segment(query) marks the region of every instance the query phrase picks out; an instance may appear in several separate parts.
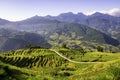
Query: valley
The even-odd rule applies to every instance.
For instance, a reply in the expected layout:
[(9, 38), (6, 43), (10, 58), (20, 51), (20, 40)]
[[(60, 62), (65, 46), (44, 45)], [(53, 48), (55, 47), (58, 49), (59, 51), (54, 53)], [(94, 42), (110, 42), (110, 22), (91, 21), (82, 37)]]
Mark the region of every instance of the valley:
[(120, 78), (120, 38), (119, 34), (120, 24), (119, 19), (120, 21), (120, 17), (117, 17), (105, 14), (99, 13), (98, 12), (94, 14), (87, 16), (81, 13), (75, 14), (71, 13), (63, 13), (57, 16), (45, 16), (43, 17), (39, 16), (35, 16), (19, 21), (10, 21), (2, 19), (0, 19), (0, 79), (3, 80), (119, 80)]
[[(54, 47), (60, 47), (65, 44), (68, 48), (73, 49), (79, 48), (83, 48), (87, 51), (96, 51), (97, 47), (99, 46), (103, 47), (105, 52), (119, 52), (120, 50), (119, 31), (119, 23), (118, 21), (114, 21), (117, 23), (117, 28), (116, 35), (114, 36), (109, 33), (105, 33), (101, 31), (102, 30), (98, 28), (97, 30), (90, 25), (86, 25), (86, 24), (67, 21), (55, 20), (51, 20), (51, 18), (44, 17), (38, 16), (33, 16), (33, 17), (20, 21), (14, 22), (10, 22), (12, 21), (6, 22), (6, 20), (1, 19), (0, 32), (1, 35), (0, 38), (2, 42), (2, 43), (0, 46), (0, 52), (3, 51), (7, 51), (13, 49), (25, 48), (26, 44), (27, 45), (39, 46), (47, 48)], [(92, 18), (95, 19), (96, 17), (100, 17), (104, 19), (105, 18), (100, 16), (103, 16), (108, 17), (114, 18), (117, 20), (120, 18), (118, 17), (111, 16), (107, 15), (101, 14)], [(13, 48), (9, 49), (7, 45), (13, 43), (13, 41), (16, 42), (16, 43)], [(115, 25), (113, 23), (113, 27), (114, 26), (116, 27), (116, 23)], [(95, 25), (99, 27), (102, 25)], [(88, 17), (88, 18), (93, 16), (92, 15)], [(106, 19), (109, 21), (109, 18)], [(105, 27), (105, 25), (101, 26), (104, 27)], [(105, 22), (103, 21), (103, 23), (107, 23)], [(77, 17), (80, 18), (81, 16)], [(9, 36), (10, 38), (6, 37)], [(70, 15), (69, 18), (71, 18)], [(72, 19), (74, 19), (73, 16)], [(97, 18), (98, 20), (100, 18)], [(5, 22), (4, 23), (4, 24), (1, 23)], [(68, 14), (63, 14), (66, 15)], [(94, 22), (97, 23), (99, 22)], [(113, 30), (112, 28), (111, 30)], [(64, 19), (64, 16), (63, 17)], [(8, 44), (5, 44), (6, 43)]]

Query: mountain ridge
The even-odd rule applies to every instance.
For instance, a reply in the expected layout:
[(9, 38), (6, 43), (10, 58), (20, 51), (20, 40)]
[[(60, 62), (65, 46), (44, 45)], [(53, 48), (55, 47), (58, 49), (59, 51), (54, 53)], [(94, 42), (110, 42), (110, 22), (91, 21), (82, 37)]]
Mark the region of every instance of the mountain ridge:
[[(67, 15), (68, 19), (69, 17), (71, 21), (72, 19), (71, 23), (70, 21), (62, 21), (54, 19), (53, 20), (46, 18), (48, 17), (34, 16), (33, 17), (20, 21), (12, 22), (4, 25), (2, 26), (3, 28), (15, 30), (24, 32), (37, 33), (37, 34), (43, 36), (41, 37), (45, 37), (45, 41), (46, 39), (51, 45), (52, 43), (54, 47), (55, 46), (57, 45), (57, 47), (63, 44), (67, 44), (68, 47), (81, 47), (81, 45), (85, 45), (87, 46), (94, 47), (94, 48), (98, 46), (99, 45), (103, 46), (103, 44), (107, 45), (118, 46), (119, 44), (118, 39), (112, 38), (111, 35), (107, 34), (104, 33), (99, 30), (94, 29), (95, 26), (94, 26), (93, 22), (98, 21), (98, 24), (101, 24), (102, 21), (104, 23), (106, 21), (107, 23), (107, 20), (105, 20), (106, 19), (113, 18), (110, 16), (105, 18), (105, 19), (103, 20), (100, 19), (105, 17), (102, 17), (100, 15), (105, 16), (100, 13), (94, 13), (96, 14), (90, 17), (90, 16), (85, 16), (81, 13), (77, 14), (78, 15), (77, 17), (73, 18), (70, 18), (69, 15)], [(86, 22), (83, 21), (87, 19), (88, 21), (87, 23), (92, 24), (92, 26), (93, 27), (84, 24), (80, 24), (79, 21), (80, 20), (75, 18), (79, 18), (78, 16), (84, 16), (83, 17), (81, 21), (81, 22), (86, 23)], [(67, 13), (71, 15), (75, 15), (72, 13)], [(100, 17), (96, 17), (96, 15), (99, 16), (100, 16)], [(79, 22), (74, 22), (74, 21), (78, 21)], [(115, 17), (114, 17), (115, 19), (117, 18)], [(117, 36), (118, 38), (120, 37), (118, 36)], [(61, 14), (64, 15), (66, 14)], [(75, 16), (71, 16), (73, 17)], [(87, 18), (89, 17), (89, 19)], [(99, 25), (98, 27), (100, 27)], [(91, 20), (91, 23), (90, 22)], [(96, 23), (97, 25), (97, 22)], [(119, 29), (119, 26), (118, 27)]]
[(56, 20), (64, 22), (77, 23), (87, 25), (87, 26), (102, 32), (106, 34), (112, 36), (110, 37), (114, 37), (117, 38), (120, 42), (120, 39), (117, 37), (115, 36), (119, 35), (120, 27), (119, 28), (120, 24), (120, 17), (112, 16), (110, 15), (97, 12), (96, 13), (86, 16), (79, 16), (76, 14), (72, 14), (75, 16), (67, 16), (67, 13), (63, 13), (61, 14), (65, 16), (57, 15), (59, 16), (57, 16), (46, 17), (47, 19)]

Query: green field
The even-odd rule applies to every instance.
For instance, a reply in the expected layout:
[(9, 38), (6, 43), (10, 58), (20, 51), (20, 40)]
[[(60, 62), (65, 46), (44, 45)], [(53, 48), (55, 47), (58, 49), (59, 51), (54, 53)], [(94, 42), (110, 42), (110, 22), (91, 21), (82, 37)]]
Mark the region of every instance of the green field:
[[(63, 56), (66, 57), (64, 58), (59, 55), (53, 51), (49, 49), (31, 48), (26, 48), (28, 49), (23, 49), (19, 50), (11, 51), (0, 54), (0, 79), (3, 80), (119, 80), (120, 78), (120, 53), (114, 53), (96, 52), (81, 52), (81, 50), (73, 50), (61, 48), (59, 49), (52, 49), (54, 50)], [(71, 62), (73, 61), (80, 62), (78, 63)], [(70, 59), (72, 61), (70, 61), (67, 59)]]

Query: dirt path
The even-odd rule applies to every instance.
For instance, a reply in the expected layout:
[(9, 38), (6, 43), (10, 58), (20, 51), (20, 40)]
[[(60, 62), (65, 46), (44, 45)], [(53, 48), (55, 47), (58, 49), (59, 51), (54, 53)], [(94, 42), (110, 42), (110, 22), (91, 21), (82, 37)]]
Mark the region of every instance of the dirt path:
[(81, 62), (72, 60), (64, 56), (55, 50), (51, 49), (50, 50), (54, 52), (61, 57), (71, 62), (76, 63), (91, 63), (89, 64), (94, 63), (104, 63), (102, 62)]

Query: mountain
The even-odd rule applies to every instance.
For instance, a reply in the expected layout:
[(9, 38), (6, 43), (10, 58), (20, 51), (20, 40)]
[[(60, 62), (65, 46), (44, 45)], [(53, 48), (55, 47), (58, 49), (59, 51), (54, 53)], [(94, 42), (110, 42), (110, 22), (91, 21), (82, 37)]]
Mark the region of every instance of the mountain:
[(45, 18), (53, 20), (63, 21), (68, 22), (78, 22), (79, 24), (79, 22), (84, 20), (88, 17), (82, 13), (75, 14), (71, 12), (67, 12), (69, 13), (63, 13), (57, 16), (46, 16)]
[(87, 22), (88, 20), (88, 24), (85, 25), (88, 25), (93, 28), (98, 30), (107, 34), (114, 35), (112, 32), (116, 31), (114, 32), (118, 32), (118, 31), (120, 27), (119, 28), (120, 21), (120, 17), (116, 17), (105, 14), (100, 13), (96, 13), (88, 17)]
[[(68, 44), (66, 45), (70, 48), (76, 48), (85, 47), (85, 49), (90, 48), (90, 49), (92, 48), (96, 49), (95, 48), (100, 45), (101, 46), (106, 46), (110, 47), (113, 46), (111, 47), (118, 46), (119, 44), (119, 42), (115, 39), (112, 38), (108, 35), (97, 30), (93, 29), (86, 25), (75, 23), (67, 22), (63, 22), (56, 20), (47, 19), (46, 17), (34, 16), (25, 20), (14, 22), (9, 23), (5, 25), (4, 24), (4, 28), (9, 29), (21, 31), (32, 32), (32, 33), (36, 33), (42, 36), (43, 38), (44, 36), (46, 41), (47, 40), (51, 45), (55, 47), (59, 47), (63, 45), (64, 44)], [(87, 16), (86, 17), (81, 13), (77, 14), (77, 16), (80, 16), (84, 18), (81, 18), (85, 20)], [(71, 13), (68, 13), (66, 17), (68, 17), (75, 14)], [(63, 13), (62, 16), (65, 16)]]
[(0, 18), (0, 25), (4, 25), (10, 22), (10, 21), (3, 19)]
[[(97, 12), (91, 15), (85, 15), (82, 13), (75, 14), (71, 12), (67, 12), (69, 13), (63, 13), (57, 16), (50, 16), (50, 15), (43, 17), (37, 16), (37, 15), (22, 21), (12, 22), (6, 21), (8, 20), (0, 19), (1, 24), (0, 27), (1, 28), (8, 28), (18, 30), (20, 30), (25, 31), (23, 30), (31, 31), (35, 31), (38, 27), (38, 30), (40, 25), (40, 27), (44, 27), (45, 22), (47, 25), (48, 26), (52, 24), (57, 24), (59, 21), (62, 22), (60, 21), (64, 22), (77, 23), (87, 25), (87, 26), (102, 32), (106, 34), (112, 36), (110, 37), (115, 37), (116, 39), (118, 38), (114, 36), (117, 36), (119, 33), (120, 29), (119, 25), (120, 27), (120, 17), (117, 17), (106, 14), (101, 13)], [(46, 28), (50, 29), (49, 27)], [(40, 29), (44, 30), (42, 28)]]
[(81, 15), (77, 14), (72, 14), (72, 12), (70, 16), (70, 13), (63, 13), (57, 16), (48, 16), (50, 17), (46, 16), (47, 19), (57, 20), (59, 21), (66, 22), (77, 23), (86, 25), (92, 28), (100, 31), (104, 33), (113, 37), (114, 37), (119, 40), (119, 38), (114, 36), (120, 35), (119, 34), (120, 28), (120, 17), (117, 17), (106, 14), (102, 14), (102, 13), (97, 12), (91, 15), (89, 15), (87, 16), (81, 13), (79, 14)]
[(57, 24), (59, 21), (46, 19), (42, 17), (36, 16), (29, 18), (25, 20), (15, 22), (11, 22), (3, 26), (2, 27), (2, 28), (15, 30), (22, 31), (33, 32), (43, 34), (47, 34), (49, 30), (50, 33), (51, 32), (55, 29)]
[(1, 43), (0, 44), (0, 52), (11, 50), (17, 49), (24, 48), (28, 45), (37, 46), (45, 47), (49, 47), (50, 46), (47, 42), (43, 37), (39, 35), (34, 33), (22, 32), (12, 30), (4, 29), (0, 29), (0, 39)]
[[(76, 48), (80, 49), (78, 48), (84, 47), (85, 50), (90, 49), (90, 50), (92, 49), (96, 49), (97, 46), (106, 46), (109, 47), (108, 48), (105, 47), (104, 47), (105, 51), (108, 50), (108, 51), (111, 49), (107, 49), (110, 48), (110, 47), (113, 48), (114, 48), (114, 50), (118, 51), (120, 49), (116, 49), (113, 46), (118, 46), (119, 44), (119, 42), (118, 41), (103, 33), (91, 28), (87, 26), (74, 23), (60, 23), (62, 24), (58, 24), (58, 28), (56, 30), (55, 29), (51, 35), (50, 33), (49, 39), (48, 39), (50, 43), (55, 44), (53, 45), (59, 46), (61, 45), (62, 47), (62, 44), (66, 44), (66, 46), (73, 49), (73, 48), (77, 49)], [(112, 46), (110, 46), (110, 45), (114, 45)]]
[[(120, 37), (118, 34), (120, 34), (117, 30), (110, 27), (111, 31), (116, 30), (112, 33), (106, 31), (109, 29), (110, 23), (109, 26), (107, 20), (110, 19), (114, 21), (117, 18), (104, 14), (104, 16), (100, 13), (96, 13), (90, 16), (85, 16), (84, 14), (80, 13), (76, 15), (72, 13), (68, 13), (67, 14), (63, 14), (59, 15), (62, 16), (60, 20), (55, 19), (56, 17), (49, 16), (45, 17), (43, 17), (35, 16), (22, 21), (13, 22), (9, 22), (2, 25), (0, 25), (0, 52), (4, 52), (0, 54), (0, 79), (3, 80), (74, 80), (119, 80), (120, 78), (120, 60), (119, 55), (120, 57), (120, 52), (113, 54), (114, 53), (118, 51), (120, 51), (120, 45), (119, 41)], [(107, 26), (104, 31), (101, 31), (103, 28), (102, 24), (103, 25)], [(76, 19), (76, 18), (81, 17), (80, 19)], [(62, 21), (62, 19), (66, 20), (67, 21)], [(117, 26), (117, 27), (119, 31), (119, 26)], [(46, 49), (50, 47), (53, 47), (49, 49)], [(119, 17), (117, 21), (119, 22)], [(41, 48), (41, 47), (45, 47), (46, 48)], [(98, 31), (97, 27), (99, 27)], [(104, 18), (105, 20), (102, 19)], [(14, 50), (17, 49), (19, 50)]]

